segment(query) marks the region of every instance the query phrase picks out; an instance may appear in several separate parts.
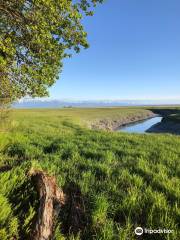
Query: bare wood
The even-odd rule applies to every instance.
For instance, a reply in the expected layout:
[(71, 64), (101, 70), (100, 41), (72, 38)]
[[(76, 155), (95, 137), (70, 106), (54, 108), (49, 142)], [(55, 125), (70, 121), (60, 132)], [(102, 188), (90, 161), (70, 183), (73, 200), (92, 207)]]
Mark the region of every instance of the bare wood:
[(53, 230), (54, 218), (58, 213), (61, 207), (61, 206), (65, 204), (65, 195), (61, 189), (57, 186), (55, 177), (50, 176), (43, 172), (43, 171), (36, 170), (32, 170), (28, 173), (33, 179), (36, 185), (38, 192), (39, 192), (40, 204), (34, 230), (33, 230), (31, 239), (38, 240), (49, 240), (52, 238)]

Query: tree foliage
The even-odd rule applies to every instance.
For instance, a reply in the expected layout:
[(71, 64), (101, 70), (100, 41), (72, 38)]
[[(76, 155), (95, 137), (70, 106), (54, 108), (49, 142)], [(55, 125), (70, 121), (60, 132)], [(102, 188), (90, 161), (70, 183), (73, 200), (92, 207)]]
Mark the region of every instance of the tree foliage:
[(69, 55), (72, 51), (79, 52), (81, 47), (88, 48), (87, 35), (82, 24), (83, 17), (89, 15), (93, 15), (92, 11), (96, 4), (104, 1), (102, 0), (17, 0), (0, 0), (0, 85), (0, 97), (15, 99), (28, 95), (33, 97), (38, 96), (44, 96), (48, 94), (47, 90), (55, 81), (57, 79), (62, 68), (62, 60)]

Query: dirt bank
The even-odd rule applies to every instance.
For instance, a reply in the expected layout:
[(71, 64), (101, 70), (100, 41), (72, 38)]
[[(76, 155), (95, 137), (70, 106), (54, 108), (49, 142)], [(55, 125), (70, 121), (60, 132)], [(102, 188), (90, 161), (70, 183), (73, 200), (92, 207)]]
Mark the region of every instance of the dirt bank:
[(158, 115), (150, 111), (147, 112), (143, 113), (137, 113), (137, 115), (131, 115), (124, 117), (123, 117), (119, 119), (114, 119), (108, 118), (97, 120), (93, 122), (90, 124), (90, 128), (95, 129), (102, 129), (110, 131), (113, 131), (120, 127), (133, 123), (148, 119), (154, 117)]

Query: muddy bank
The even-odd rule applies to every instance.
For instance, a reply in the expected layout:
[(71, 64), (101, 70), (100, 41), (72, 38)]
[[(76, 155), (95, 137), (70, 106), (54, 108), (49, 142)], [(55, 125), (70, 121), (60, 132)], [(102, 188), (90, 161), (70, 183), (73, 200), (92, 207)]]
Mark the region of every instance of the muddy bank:
[(163, 118), (163, 120), (159, 123), (156, 124), (149, 129), (148, 128), (147, 132), (152, 133), (168, 133), (173, 134), (180, 135), (180, 122), (172, 121), (165, 118)]
[(98, 120), (95, 121), (90, 124), (90, 128), (98, 130), (99, 129), (107, 130), (109, 131), (113, 131), (120, 127), (126, 126), (126, 125), (134, 123), (148, 119), (153, 117), (158, 116), (158, 115), (150, 111), (147, 112), (142, 114), (143, 113), (137, 113), (137, 115), (131, 115), (124, 117), (123, 117), (119, 119), (111, 119), (109, 118)]

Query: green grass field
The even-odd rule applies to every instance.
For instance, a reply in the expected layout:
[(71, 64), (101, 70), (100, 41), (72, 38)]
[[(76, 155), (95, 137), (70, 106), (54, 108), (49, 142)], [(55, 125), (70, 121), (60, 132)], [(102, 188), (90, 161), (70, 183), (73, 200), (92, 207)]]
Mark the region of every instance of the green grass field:
[[(68, 208), (62, 209), (56, 221), (54, 236), (55, 240), (65, 239), (130, 240), (140, 239), (175, 240), (180, 239), (179, 231), (180, 215), (180, 163), (180, 137), (168, 134), (141, 134), (143, 135), (91, 130), (87, 128), (88, 122), (103, 118), (117, 118), (126, 117), (130, 114), (144, 113), (149, 110), (134, 108), (115, 108), (105, 109), (96, 109), (28, 110), (13, 110), (11, 131), (0, 131), (0, 240), (28, 239), (38, 207), (38, 196), (33, 184), (27, 174), (30, 168), (41, 169), (56, 177), (58, 185), (63, 189), (74, 185), (78, 191), (83, 207), (80, 230), (76, 232), (70, 224)], [(144, 235), (138, 239), (133, 230), (138, 226), (153, 229), (171, 229), (174, 233), (166, 234)]]
[(103, 119), (114, 120), (124, 119), (130, 117), (130, 116), (134, 117), (138, 115), (146, 116), (151, 111), (144, 108), (131, 107), (124, 107), (118, 108), (113, 107), (115, 108), (75, 108), (53, 109), (32, 109), (24, 110), (26, 109), (20, 110), (12, 111), (12, 115), (13, 119), (19, 118), (24, 118), (24, 116), (31, 118), (34, 120), (39, 117), (47, 120), (47, 116), (51, 116), (51, 121), (68, 121), (76, 123), (87, 126), (90, 123), (98, 121)]

